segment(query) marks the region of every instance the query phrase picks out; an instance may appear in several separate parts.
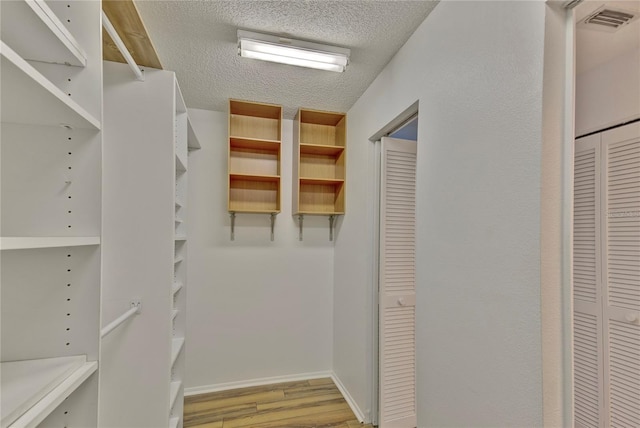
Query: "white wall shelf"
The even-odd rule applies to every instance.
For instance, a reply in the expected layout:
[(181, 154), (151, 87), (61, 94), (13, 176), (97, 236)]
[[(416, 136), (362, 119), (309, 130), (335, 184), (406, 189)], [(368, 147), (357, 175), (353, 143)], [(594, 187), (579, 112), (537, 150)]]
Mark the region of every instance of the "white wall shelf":
[(174, 239), (176, 240), (174, 241), (186, 241), (188, 237), (180, 235), (176, 235)]
[(65, 357), (5, 362), (1, 363), (2, 377), (2, 426), (35, 427), (49, 415), (64, 400), (97, 370), (97, 362), (86, 362), (86, 356)]
[(177, 359), (184, 346), (185, 341), (184, 338), (174, 338), (172, 342), (172, 349), (171, 364), (172, 368), (174, 366)]
[(175, 382), (171, 382), (170, 389), (170, 403), (169, 407), (172, 408), (174, 407), (177, 398), (181, 389), (182, 383), (181, 381), (173, 381)]
[(11, 250), (28, 249), (47, 248), (70, 247), (81, 246), (100, 245), (100, 237), (2, 237), (0, 240), (0, 250)]
[(178, 427), (180, 422), (180, 418), (178, 417), (173, 417), (175, 418), (171, 418), (169, 422), (169, 427), (172, 428), (176, 428)]
[(176, 156), (176, 171), (181, 172), (185, 172), (187, 169), (185, 163), (177, 153)]
[(187, 139), (188, 145), (188, 149), (190, 150), (194, 150), (201, 149), (201, 145), (194, 131), (190, 120), (189, 119), (187, 123), (188, 129)]
[(183, 285), (181, 282), (175, 283), (172, 289), (172, 293), (174, 296), (182, 289)]
[(56, 126), (69, 126), (73, 128), (100, 129), (100, 121), (93, 116), (45, 77), (7, 45), (0, 41), (0, 51), (2, 72), (1, 76), (2, 98), (2, 122)]
[(76, 39), (43, 0), (21, 0), (19, 1), (2, 1), (1, 39), (10, 46), (22, 57), (28, 60), (33, 60), (50, 63), (63, 64), (85, 67), (88, 57)]

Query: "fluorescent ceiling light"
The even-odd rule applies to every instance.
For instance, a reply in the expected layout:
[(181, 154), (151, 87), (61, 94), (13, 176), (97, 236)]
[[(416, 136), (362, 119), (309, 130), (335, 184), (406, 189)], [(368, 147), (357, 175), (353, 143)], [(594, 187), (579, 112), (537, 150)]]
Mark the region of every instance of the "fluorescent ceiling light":
[(286, 39), (275, 36), (241, 30), (237, 30), (239, 54), (243, 57), (298, 66), (330, 71), (343, 72), (349, 61), (350, 50), (342, 48), (292, 39)]

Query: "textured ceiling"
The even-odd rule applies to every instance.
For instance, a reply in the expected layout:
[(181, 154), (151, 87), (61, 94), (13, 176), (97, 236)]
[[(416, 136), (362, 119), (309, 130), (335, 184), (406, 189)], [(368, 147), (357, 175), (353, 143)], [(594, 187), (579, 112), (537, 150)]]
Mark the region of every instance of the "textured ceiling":
[[(165, 69), (175, 71), (188, 107), (226, 111), (228, 97), (284, 105), (284, 118), (292, 118), (299, 107), (336, 111), (347, 111), (435, 6), (437, 2), (428, 0), (414, 1), (347, 0), (343, 1), (308, 0), (286, 1), (269, 0), (199, 1), (163, 1), (137, 0), (136, 4)], [(344, 73), (327, 72), (242, 58), (237, 55), (237, 28), (351, 48), (350, 64)]]
[[(578, 27), (576, 33), (576, 72), (579, 74), (635, 49), (640, 48), (640, 20), (637, 20), (615, 32), (611, 33)], [(582, 3), (575, 8), (576, 22), (580, 22), (597, 9), (603, 5), (630, 11), (640, 12), (640, 1), (635, 0), (613, 1), (606, 1), (590, 0)]]

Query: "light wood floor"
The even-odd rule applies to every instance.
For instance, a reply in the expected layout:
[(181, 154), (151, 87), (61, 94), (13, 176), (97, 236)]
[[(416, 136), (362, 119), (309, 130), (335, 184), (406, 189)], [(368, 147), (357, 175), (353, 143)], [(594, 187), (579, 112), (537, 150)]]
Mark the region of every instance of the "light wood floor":
[(372, 425), (361, 425), (356, 418), (336, 386), (330, 378), (293, 382), (239, 389), (185, 397), (184, 427), (211, 428), (231, 428), (235, 427), (266, 428), (318, 428), (322, 427), (359, 428), (372, 428)]

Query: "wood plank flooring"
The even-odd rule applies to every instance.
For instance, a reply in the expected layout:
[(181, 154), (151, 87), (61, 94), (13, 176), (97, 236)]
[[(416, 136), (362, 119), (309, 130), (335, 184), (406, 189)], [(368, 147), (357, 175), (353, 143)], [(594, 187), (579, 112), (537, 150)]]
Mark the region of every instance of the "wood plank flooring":
[(361, 425), (358, 421), (338, 389), (330, 378), (325, 378), (305, 381), (292, 382), (224, 391), (185, 397), (184, 416), (184, 428), (320, 428), (324, 427), (347, 428), (372, 428), (372, 425)]

